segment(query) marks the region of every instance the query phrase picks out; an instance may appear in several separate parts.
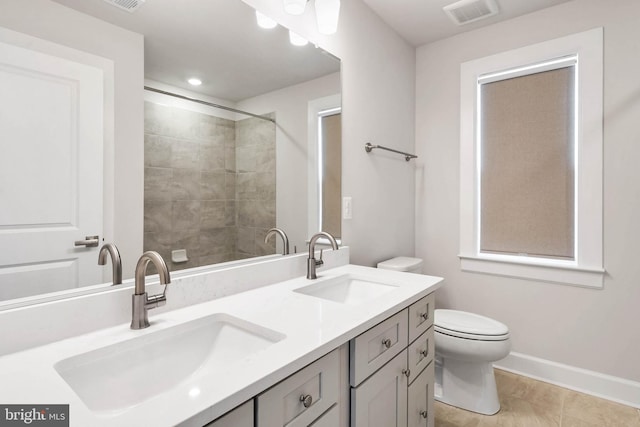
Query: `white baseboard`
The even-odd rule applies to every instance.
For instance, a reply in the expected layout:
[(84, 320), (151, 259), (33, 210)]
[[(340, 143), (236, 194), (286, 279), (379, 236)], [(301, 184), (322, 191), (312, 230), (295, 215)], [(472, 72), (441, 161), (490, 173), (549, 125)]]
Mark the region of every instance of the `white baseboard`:
[(529, 377), (583, 393), (595, 396), (630, 406), (640, 409), (640, 382), (633, 381), (571, 366), (514, 352), (511, 352), (506, 358), (494, 363), (494, 367)]

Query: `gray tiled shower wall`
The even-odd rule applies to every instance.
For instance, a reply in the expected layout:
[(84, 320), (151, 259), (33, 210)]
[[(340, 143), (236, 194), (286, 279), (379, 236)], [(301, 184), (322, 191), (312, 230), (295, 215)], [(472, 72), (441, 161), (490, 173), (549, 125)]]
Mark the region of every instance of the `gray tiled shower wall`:
[[(144, 217), (144, 250), (155, 250), (163, 256), (171, 270), (175, 270), (275, 253), (275, 238), (264, 244), (264, 237), (268, 229), (276, 225), (275, 152), (275, 124), (261, 119), (251, 118), (235, 121), (145, 101), (145, 126)], [(171, 263), (171, 250), (186, 249), (189, 261), (185, 263)]]

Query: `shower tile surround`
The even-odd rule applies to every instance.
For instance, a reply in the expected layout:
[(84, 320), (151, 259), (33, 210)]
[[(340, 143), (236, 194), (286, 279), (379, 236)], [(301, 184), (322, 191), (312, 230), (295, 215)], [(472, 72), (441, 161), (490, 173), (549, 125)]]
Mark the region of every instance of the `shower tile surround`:
[[(154, 250), (160, 253), (167, 262), (171, 270), (175, 270), (275, 253), (275, 239), (266, 244), (263, 239), (268, 229), (276, 225), (275, 150), (275, 126), (272, 122), (251, 118), (235, 121), (146, 101), (145, 106), (145, 133), (144, 142), (145, 158), (144, 181), (144, 250)], [(184, 263), (171, 263), (171, 250), (186, 249), (189, 261)]]

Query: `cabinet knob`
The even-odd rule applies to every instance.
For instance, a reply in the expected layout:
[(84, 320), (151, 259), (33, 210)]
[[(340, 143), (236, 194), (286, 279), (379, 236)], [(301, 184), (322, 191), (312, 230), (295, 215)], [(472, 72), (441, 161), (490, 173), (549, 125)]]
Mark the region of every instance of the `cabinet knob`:
[(420, 317), (424, 320), (427, 320), (429, 316), (428, 317), (428, 312), (424, 312), (426, 313), (420, 313), (419, 316)]
[(391, 340), (387, 338), (382, 341), (382, 344), (386, 347), (384, 348), (389, 349), (391, 346)]
[(428, 354), (428, 349), (428, 348), (421, 351), (420, 352), (421, 355), (426, 358), (427, 357), (429, 353)]
[(310, 395), (301, 395), (300, 398), (300, 400), (305, 408), (309, 408), (311, 405), (313, 401), (312, 396)]
[(404, 369), (402, 370), (402, 374), (403, 374), (408, 378), (410, 375), (410, 369)]
[(427, 419), (428, 416), (428, 412), (425, 410), (421, 411), (420, 412), (420, 416), (422, 416), (422, 418)]

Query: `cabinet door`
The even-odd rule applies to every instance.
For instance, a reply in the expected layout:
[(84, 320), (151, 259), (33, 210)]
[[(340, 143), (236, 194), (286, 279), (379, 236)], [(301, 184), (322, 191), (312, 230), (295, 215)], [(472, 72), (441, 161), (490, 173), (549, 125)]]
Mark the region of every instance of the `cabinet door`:
[(434, 383), (434, 364), (432, 361), (412, 383), (408, 389), (408, 427), (434, 427), (433, 389)]
[(221, 417), (206, 425), (205, 427), (254, 427), (254, 411), (253, 400), (251, 400), (232, 410)]
[(403, 427), (407, 425), (407, 378), (405, 374), (407, 367), (407, 350), (405, 349), (387, 364), (357, 387), (351, 389), (351, 427)]

